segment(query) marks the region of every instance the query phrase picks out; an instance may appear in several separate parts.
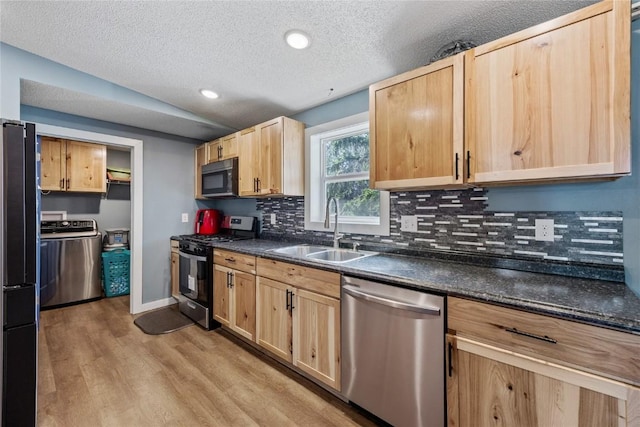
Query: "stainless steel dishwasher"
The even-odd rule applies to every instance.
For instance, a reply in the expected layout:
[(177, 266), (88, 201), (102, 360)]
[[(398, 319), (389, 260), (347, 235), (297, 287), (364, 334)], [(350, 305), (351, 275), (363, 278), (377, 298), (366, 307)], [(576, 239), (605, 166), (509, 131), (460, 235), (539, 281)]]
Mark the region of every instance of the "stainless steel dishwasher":
[(445, 402), (444, 353), (445, 349), (444, 310), (445, 298), (441, 296), (344, 276), (342, 284), (342, 393), (352, 402), (397, 427), (435, 426), (440, 427), (445, 425)]

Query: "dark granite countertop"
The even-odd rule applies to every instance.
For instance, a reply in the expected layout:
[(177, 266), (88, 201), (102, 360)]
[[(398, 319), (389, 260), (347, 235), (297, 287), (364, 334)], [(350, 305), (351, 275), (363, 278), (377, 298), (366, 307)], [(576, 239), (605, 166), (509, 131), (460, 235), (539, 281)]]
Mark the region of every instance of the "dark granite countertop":
[(640, 298), (623, 283), (519, 271), (490, 267), (485, 267), (423, 257), (381, 254), (352, 261), (342, 264), (331, 264), (282, 255), (267, 250), (294, 245), (300, 243), (260, 239), (218, 243), (213, 246), (244, 253), (339, 272), (344, 274), (447, 295), (471, 298), (477, 300), (607, 327), (640, 335)]

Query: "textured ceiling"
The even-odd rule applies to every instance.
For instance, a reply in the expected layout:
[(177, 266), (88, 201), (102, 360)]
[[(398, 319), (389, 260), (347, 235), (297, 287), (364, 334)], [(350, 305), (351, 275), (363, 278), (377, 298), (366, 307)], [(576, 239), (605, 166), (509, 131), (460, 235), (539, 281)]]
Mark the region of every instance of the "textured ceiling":
[[(444, 45), (456, 39), (467, 39), (481, 44), (591, 4), (593, 1), (281, 1), (94, 1), (72, 2), (4, 1), (0, 2), (0, 37), (1, 41), (172, 105), (229, 128), (240, 129), (280, 115), (291, 115), (365, 88), (371, 83), (425, 64)], [(116, 102), (102, 102), (90, 96), (31, 82), (23, 82), (21, 100), (24, 104), (87, 116), (87, 105), (92, 105), (90, 117), (110, 121), (138, 126), (163, 131), (156, 123), (168, 118), (152, 111), (126, 110)], [(185, 126), (169, 127), (169, 132), (204, 139), (220, 136), (226, 131), (204, 124), (189, 134), (190, 119), (175, 118)], [(311, 48), (301, 51), (290, 49), (284, 42), (284, 32), (293, 28), (305, 30), (312, 37)], [(207, 100), (197, 93), (200, 88), (210, 88), (221, 94), (218, 100)]]

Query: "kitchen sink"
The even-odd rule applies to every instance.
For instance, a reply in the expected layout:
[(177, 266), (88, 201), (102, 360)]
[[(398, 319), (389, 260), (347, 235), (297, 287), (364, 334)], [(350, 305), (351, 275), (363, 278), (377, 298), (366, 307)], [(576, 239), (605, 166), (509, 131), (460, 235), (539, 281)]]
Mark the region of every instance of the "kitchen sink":
[(335, 263), (342, 263), (369, 256), (376, 254), (374, 253), (362, 252), (350, 250), (336, 249), (330, 249), (321, 252), (311, 253), (305, 256), (306, 258), (315, 260), (328, 262)]
[(311, 245), (301, 244), (303, 245), (298, 245), (286, 247), (275, 249), (271, 249), (268, 251), (295, 257), (301, 257), (303, 258), (310, 254), (325, 251), (331, 248), (325, 246)]
[(378, 254), (376, 252), (351, 250), (347, 249), (341, 249), (324, 246), (302, 244), (281, 248), (268, 250), (271, 252), (294, 257), (316, 261), (339, 264)]

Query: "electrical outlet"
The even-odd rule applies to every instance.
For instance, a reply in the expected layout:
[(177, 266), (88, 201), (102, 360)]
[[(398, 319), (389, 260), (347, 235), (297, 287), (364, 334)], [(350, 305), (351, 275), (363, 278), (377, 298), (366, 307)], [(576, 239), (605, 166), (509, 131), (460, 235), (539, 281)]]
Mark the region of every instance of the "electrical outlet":
[(417, 217), (413, 215), (409, 215), (407, 216), (403, 215), (402, 217), (401, 215), (401, 231), (412, 232), (416, 232), (418, 227), (417, 226)]
[(181, 218), (182, 223), (187, 223), (189, 221), (188, 217), (188, 213), (182, 213)]
[(275, 213), (271, 213), (270, 216), (270, 224), (272, 225), (276, 225), (276, 215)]
[(554, 219), (535, 219), (535, 241), (547, 241), (554, 242)]

